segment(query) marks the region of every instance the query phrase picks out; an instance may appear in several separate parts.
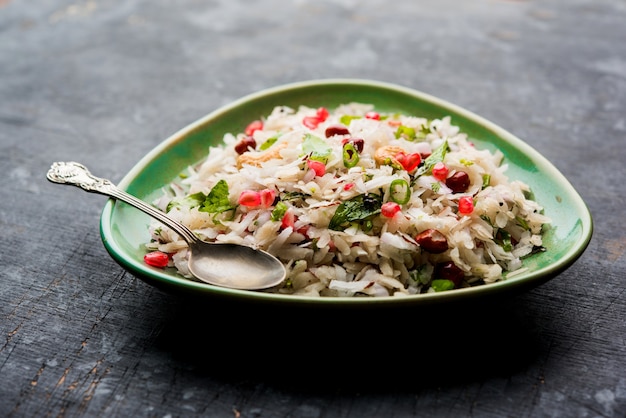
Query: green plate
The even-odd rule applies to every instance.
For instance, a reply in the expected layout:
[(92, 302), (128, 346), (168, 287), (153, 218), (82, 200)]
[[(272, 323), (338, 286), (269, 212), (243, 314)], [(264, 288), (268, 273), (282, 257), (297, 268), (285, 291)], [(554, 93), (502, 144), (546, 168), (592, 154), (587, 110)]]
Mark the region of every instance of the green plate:
[(543, 283), (561, 273), (580, 257), (591, 239), (593, 226), (589, 210), (579, 195), (563, 175), (546, 159), (522, 140), (487, 120), (448, 102), (402, 86), (366, 80), (331, 79), (295, 83), (269, 89), (247, 96), (211, 113), (181, 130), (160, 144), (142, 159), (119, 183), (119, 187), (145, 201), (151, 202), (161, 195), (163, 187), (173, 181), (189, 166), (205, 159), (209, 146), (221, 143), (224, 133), (242, 131), (249, 121), (270, 113), (276, 105), (285, 105), (296, 108), (300, 105), (315, 107), (325, 106), (331, 108), (343, 103), (354, 102), (371, 103), (380, 111), (419, 115), (436, 119), (450, 114), (453, 124), (459, 126), (479, 148), (501, 149), (510, 168), (506, 173), (510, 179), (519, 179), (530, 186), (536, 200), (545, 208), (545, 214), (553, 220), (544, 235), (544, 245), (547, 251), (530, 256), (524, 262), (527, 271), (512, 278), (491, 284), (443, 292), (400, 297), (366, 298), (322, 298), (272, 294), (266, 292), (233, 290), (196, 282), (179, 276), (174, 270), (159, 270), (143, 263), (144, 245), (149, 239), (148, 227), (150, 217), (124, 203), (108, 200), (101, 216), (100, 230), (104, 245), (115, 261), (138, 278), (165, 291), (189, 295), (227, 299), (241, 303), (256, 302), (290, 305), (346, 307), (367, 306), (430, 306), (462, 301), (472, 301), (484, 297), (499, 297), (529, 289)]

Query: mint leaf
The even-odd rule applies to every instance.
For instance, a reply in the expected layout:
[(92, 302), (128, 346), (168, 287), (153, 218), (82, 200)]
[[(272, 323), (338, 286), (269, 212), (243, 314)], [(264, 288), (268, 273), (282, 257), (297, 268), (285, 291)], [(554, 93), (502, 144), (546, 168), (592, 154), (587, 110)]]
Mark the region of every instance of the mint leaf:
[(445, 156), (449, 149), (447, 138), (440, 146), (431, 153), (431, 155), (426, 158), (422, 167), (418, 170), (417, 175), (428, 174), (432, 173), (432, 167), (439, 162), (443, 162)]
[(325, 163), (327, 162), (329, 156), (331, 155), (332, 149), (323, 139), (311, 134), (307, 133), (305, 136), (302, 146), (305, 155), (308, 155), (310, 159), (316, 160)]
[(169, 202), (165, 211), (168, 212), (175, 207), (182, 206), (187, 206), (191, 208), (201, 205), (205, 201), (206, 196), (203, 192), (199, 192), (186, 196), (181, 199), (174, 199)]
[(329, 224), (329, 229), (334, 230), (342, 230), (350, 226), (351, 222), (361, 222), (366, 228), (369, 226), (368, 221), (371, 223), (371, 218), (380, 213), (382, 204), (382, 200), (381, 196), (374, 194), (368, 195), (359, 195), (349, 200), (344, 202), (338, 206)]

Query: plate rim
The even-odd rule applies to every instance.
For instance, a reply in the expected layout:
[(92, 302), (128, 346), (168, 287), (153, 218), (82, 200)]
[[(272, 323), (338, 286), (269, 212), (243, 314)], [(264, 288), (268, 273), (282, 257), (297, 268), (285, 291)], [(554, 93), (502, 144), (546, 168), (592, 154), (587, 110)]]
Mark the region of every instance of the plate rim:
[(558, 184), (566, 187), (565, 193), (574, 199), (576, 210), (581, 216), (578, 222), (581, 228), (580, 236), (562, 257), (536, 271), (529, 277), (524, 274), (494, 283), (450, 291), (402, 296), (376, 297), (320, 297), (278, 294), (261, 291), (251, 291), (225, 288), (198, 282), (151, 268), (124, 254), (124, 250), (115, 242), (112, 232), (112, 218), (115, 212), (116, 203), (114, 199), (107, 200), (100, 216), (100, 233), (104, 246), (113, 259), (131, 274), (152, 285), (168, 291), (180, 292), (190, 295), (224, 297), (252, 301), (293, 304), (342, 306), (347, 305), (385, 306), (446, 304), (450, 302), (466, 300), (471, 297), (480, 297), (517, 291), (521, 288), (531, 288), (549, 280), (569, 268), (583, 253), (589, 244), (593, 234), (593, 220), (587, 205), (569, 181), (549, 160), (527, 143), (502, 127), (467, 109), (419, 90), (393, 83), (368, 79), (350, 78), (328, 78), (294, 82), (266, 88), (244, 96), (214, 110), (187, 125), (155, 146), (134, 165), (117, 185), (125, 191), (135, 178), (156, 158), (190, 133), (231, 110), (256, 99), (299, 89), (334, 85), (367, 86), (401, 93), (452, 111), (490, 130), (521, 153), (542, 163), (542, 171), (548, 170)]

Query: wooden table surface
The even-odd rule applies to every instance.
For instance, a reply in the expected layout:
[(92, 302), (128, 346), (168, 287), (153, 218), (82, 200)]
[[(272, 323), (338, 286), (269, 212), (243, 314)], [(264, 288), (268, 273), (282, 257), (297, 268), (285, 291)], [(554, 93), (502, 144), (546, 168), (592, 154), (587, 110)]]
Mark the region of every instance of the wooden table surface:
[[(3, 178), (0, 197), (0, 331), (0, 415), (10, 417), (407, 417), (411, 416), (536, 417), (626, 417), (626, 236), (623, 225), (626, 188), (626, 3), (622, 0), (441, 0), (387, 2), (378, 0), (222, 1), (166, 0), (110, 2), (91, 0), (33, 2), (0, 0), (0, 165)], [(126, 272), (108, 256), (99, 235), (99, 216), (107, 198), (48, 183), (44, 176), (52, 161), (80, 161), (98, 175), (118, 182), (140, 158), (172, 133), (223, 105), (255, 91), (295, 81), (337, 77), (379, 80), (410, 87), (458, 104), (504, 127), (543, 154), (568, 178), (590, 208), (596, 229), (586, 252), (568, 270), (539, 287), (507, 299), (433, 314), (416, 311), (336, 314), (266, 310), (245, 305), (192, 301), (157, 290)]]

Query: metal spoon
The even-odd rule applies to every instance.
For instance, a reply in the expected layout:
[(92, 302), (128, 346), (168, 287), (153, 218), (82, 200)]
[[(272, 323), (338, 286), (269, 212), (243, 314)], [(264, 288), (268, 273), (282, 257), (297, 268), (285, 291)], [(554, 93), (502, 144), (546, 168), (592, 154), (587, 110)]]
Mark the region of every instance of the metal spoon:
[(189, 244), (190, 254), (188, 262), (190, 272), (198, 279), (207, 283), (219, 286), (238, 289), (252, 290), (267, 289), (278, 285), (285, 279), (286, 270), (283, 264), (278, 259), (267, 252), (244, 245), (225, 243), (212, 243), (203, 241), (184, 225), (170, 218), (163, 212), (118, 188), (108, 180), (93, 176), (84, 165), (74, 162), (54, 162), (47, 174), (47, 179), (54, 183), (74, 185), (87, 191), (106, 195), (122, 201), (138, 209), (155, 218), (179, 234)]

